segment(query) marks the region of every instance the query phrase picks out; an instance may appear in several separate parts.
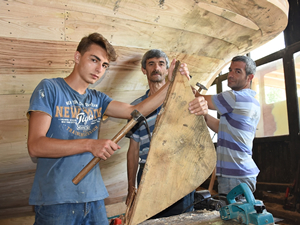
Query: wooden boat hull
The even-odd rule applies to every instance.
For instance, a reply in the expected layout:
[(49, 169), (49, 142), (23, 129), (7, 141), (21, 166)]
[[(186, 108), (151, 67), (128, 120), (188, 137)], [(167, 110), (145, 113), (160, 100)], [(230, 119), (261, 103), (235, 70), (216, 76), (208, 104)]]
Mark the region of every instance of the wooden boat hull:
[[(235, 55), (247, 53), (277, 36), (287, 26), (288, 10), (288, 0), (266, 0), (242, 1), (228, 0), (218, 1), (200, 0), (138, 1), (130, 0), (120, 1), (102, 0), (98, 1), (78, 0), (47, 0), (17, 1), (0, 1), (0, 103), (4, 106), (0, 110), (0, 182), (6, 185), (0, 188), (0, 207), (5, 215), (16, 212), (32, 211), (32, 207), (27, 204), (36, 165), (28, 156), (26, 144), (27, 138), (27, 122), (26, 113), (30, 96), (36, 86), (43, 78), (64, 77), (70, 73), (74, 65), (74, 52), (78, 43), (83, 36), (96, 31), (102, 34), (116, 47), (119, 57), (117, 61), (111, 64), (109, 71), (94, 88), (107, 94), (114, 99), (130, 103), (145, 92), (147, 85), (146, 77), (142, 75), (140, 68), (141, 57), (148, 49), (159, 48), (166, 52), (170, 59), (175, 58), (188, 64), (193, 77), (190, 84), (194, 85), (199, 82), (209, 87), (218, 73), (230, 60)], [(127, 192), (126, 163), (126, 153), (129, 141), (125, 139), (118, 144), (123, 148), (108, 160), (100, 163), (103, 178), (110, 195), (105, 201), (108, 208), (109, 216), (125, 212), (124, 202)], [(110, 118), (101, 125), (100, 138), (111, 138), (125, 125), (126, 121)]]

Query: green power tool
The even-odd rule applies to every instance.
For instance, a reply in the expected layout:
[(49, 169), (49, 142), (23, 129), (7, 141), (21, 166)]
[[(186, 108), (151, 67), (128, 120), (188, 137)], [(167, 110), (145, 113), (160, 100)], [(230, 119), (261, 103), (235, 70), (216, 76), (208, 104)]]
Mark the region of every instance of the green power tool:
[[(274, 220), (272, 214), (268, 213), (262, 201), (258, 200), (255, 200), (253, 195), (250, 189), (246, 183), (241, 183), (230, 191), (227, 196), (227, 199), (229, 204), (223, 207), (219, 210), (221, 218), (224, 220), (228, 220), (232, 219), (240, 223), (247, 224), (261, 225), (265, 225), (274, 224)], [(235, 198), (243, 194), (247, 200), (240, 202), (236, 202)]]

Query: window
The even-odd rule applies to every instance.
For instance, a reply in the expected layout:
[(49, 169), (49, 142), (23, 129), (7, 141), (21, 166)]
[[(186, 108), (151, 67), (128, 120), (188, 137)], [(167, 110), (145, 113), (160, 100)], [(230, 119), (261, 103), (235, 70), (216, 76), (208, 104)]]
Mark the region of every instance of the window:
[(253, 80), (252, 85), (252, 89), (257, 92), (256, 98), (260, 102), (261, 108), (261, 118), (257, 128), (256, 137), (276, 136), (281, 135), (286, 135), (289, 133), (288, 128), (287, 107), (286, 102), (285, 85), (283, 67), (283, 63), (282, 59), (280, 59), (257, 67), (257, 71)]
[[(251, 88), (257, 93), (255, 97), (260, 102), (261, 108), (261, 118), (257, 128), (256, 137), (261, 137), (285, 135), (289, 135), (287, 111), (286, 97), (285, 84), (282, 59), (280, 59), (257, 67), (257, 71), (254, 77)], [(270, 41), (254, 50), (250, 52), (250, 57), (255, 61), (271, 54), (285, 48), (284, 36), (283, 32)], [(297, 81), (299, 81), (298, 95), (300, 98), (300, 53), (294, 56), (296, 67), (298, 66), (297, 77)], [(231, 90), (227, 85), (227, 79), (222, 82), (222, 91)], [(227, 74), (230, 63), (222, 69), (222, 74)]]
[[(298, 104), (299, 107), (300, 103), (300, 52), (296, 52), (297, 53), (294, 53), (293, 57), (294, 59), (295, 69), (296, 79), (297, 88)], [(299, 112), (300, 114), (300, 109)]]

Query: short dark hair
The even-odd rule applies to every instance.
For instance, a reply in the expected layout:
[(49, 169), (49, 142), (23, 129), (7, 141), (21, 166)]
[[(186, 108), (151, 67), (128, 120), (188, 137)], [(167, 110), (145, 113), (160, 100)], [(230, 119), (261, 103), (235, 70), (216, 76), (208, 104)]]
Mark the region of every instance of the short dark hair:
[(246, 74), (247, 76), (251, 74), (255, 75), (256, 71), (256, 63), (250, 58), (246, 56), (235, 56), (232, 60), (232, 62), (237, 61), (241, 61), (245, 63), (246, 64), (245, 68)]
[(87, 51), (88, 51), (91, 45), (94, 44), (95, 44), (101, 47), (107, 52), (107, 56), (109, 61), (116, 61), (117, 57), (117, 55), (113, 46), (108, 42), (106, 38), (104, 38), (101, 34), (97, 33), (93, 33), (89, 35), (84, 37), (83, 37), (78, 45), (77, 50), (82, 55)]
[(146, 61), (151, 58), (158, 58), (162, 57), (165, 58), (166, 63), (166, 67), (168, 70), (169, 66), (169, 60), (167, 56), (162, 50), (156, 49), (152, 49), (148, 51), (143, 55), (143, 57), (141, 63), (143, 69), (146, 69)]

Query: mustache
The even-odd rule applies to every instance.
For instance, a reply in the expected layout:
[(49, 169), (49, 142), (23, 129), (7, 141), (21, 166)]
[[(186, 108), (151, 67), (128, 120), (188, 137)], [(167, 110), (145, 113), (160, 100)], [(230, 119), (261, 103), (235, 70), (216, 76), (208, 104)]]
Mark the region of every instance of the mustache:
[(150, 74), (153, 75), (158, 74), (162, 75), (163, 74), (159, 71), (154, 71)]

